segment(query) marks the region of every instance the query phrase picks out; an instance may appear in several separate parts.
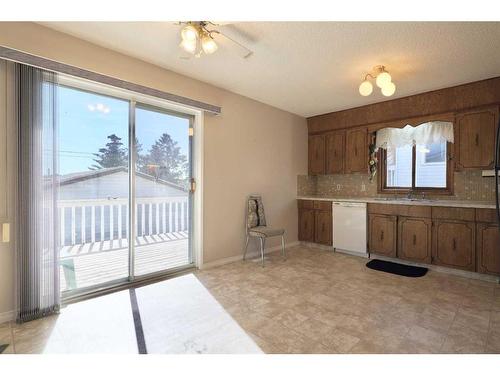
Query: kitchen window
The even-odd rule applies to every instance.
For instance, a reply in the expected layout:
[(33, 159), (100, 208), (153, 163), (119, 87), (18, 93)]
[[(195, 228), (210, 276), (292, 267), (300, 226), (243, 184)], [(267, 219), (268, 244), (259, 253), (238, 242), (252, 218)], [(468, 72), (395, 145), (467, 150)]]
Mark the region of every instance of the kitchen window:
[[(379, 191), (387, 193), (406, 193), (411, 191), (437, 193), (450, 193), (452, 184), (451, 163), (449, 155), (450, 144), (445, 137), (420, 137), (422, 133), (429, 134), (429, 128), (424, 132), (420, 129), (408, 126), (403, 129), (385, 129), (376, 137), (380, 136), (379, 145)], [(437, 125), (433, 124), (432, 133), (436, 130)], [(427, 140), (428, 142), (418, 142), (418, 140)]]

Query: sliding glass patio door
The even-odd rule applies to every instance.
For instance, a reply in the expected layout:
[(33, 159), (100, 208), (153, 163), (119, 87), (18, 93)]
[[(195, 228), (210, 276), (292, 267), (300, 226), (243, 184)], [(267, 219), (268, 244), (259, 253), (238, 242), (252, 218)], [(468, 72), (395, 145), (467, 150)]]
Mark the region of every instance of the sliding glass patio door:
[(135, 200), (135, 218), (134, 275), (138, 277), (184, 266), (191, 263), (190, 239), (191, 215), (191, 200), (190, 187), (192, 158), (191, 147), (192, 122), (191, 117), (169, 112), (164, 109), (137, 103), (135, 107), (135, 172), (133, 188)]
[(77, 295), (190, 265), (192, 261), (191, 250), (191, 236), (192, 202), (190, 188), (192, 165), (192, 116), (142, 104), (122, 97), (103, 95), (102, 88), (96, 85), (95, 90), (69, 85), (60, 85), (58, 89), (58, 118), (59, 122), (58, 147), (60, 188), (58, 200), (58, 229), (60, 240), (60, 277), (63, 296)]
[(126, 280), (129, 276), (129, 266), (127, 212), (129, 193), (128, 182), (128, 151), (129, 103), (123, 100), (60, 85), (58, 90), (59, 134), (59, 175), (60, 185), (58, 201), (59, 230), (60, 238), (60, 276), (62, 292), (86, 289), (120, 280)]

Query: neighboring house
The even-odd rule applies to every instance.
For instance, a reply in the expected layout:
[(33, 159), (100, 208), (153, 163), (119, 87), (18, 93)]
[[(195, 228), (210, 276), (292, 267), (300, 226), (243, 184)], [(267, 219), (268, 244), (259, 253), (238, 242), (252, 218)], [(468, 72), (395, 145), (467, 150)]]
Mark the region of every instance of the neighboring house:
[[(438, 143), (426, 146), (425, 152), (420, 151), (420, 147), (417, 151), (416, 164), (417, 169), (416, 182), (417, 186), (446, 186), (446, 143)], [(412, 170), (411, 166), (412, 160), (411, 148), (406, 147), (401, 147), (392, 152), (388, 153), (387, 163), (388, 181), (388, 186), (407, 186), (411, 185), (412, 178), (411, 174)]]
[[(115, 167), (68, 174), (60, 176), (59, 200), (107, 199), (114, 199), (119, 198), (126, 199), (128, 196), (128, 169), (125, 167)], [(180, 186), (170, 182), (159, 179), (157, 180), (151, 176), (140, 172), (136, 172), (135, 190), (137, 198), (164, 197), (180, 197), (189, 195), (187, 190)]]

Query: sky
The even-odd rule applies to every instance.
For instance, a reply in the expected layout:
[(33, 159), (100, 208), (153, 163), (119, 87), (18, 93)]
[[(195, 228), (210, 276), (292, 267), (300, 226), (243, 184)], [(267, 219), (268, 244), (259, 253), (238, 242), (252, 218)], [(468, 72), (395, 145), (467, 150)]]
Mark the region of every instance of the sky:
[[(82, 91), (66, 87), (59, 87), (58, 94), (59, 126), (59, 174), (65, 174), (86, 171), (94, 164), (94, 154), (108, 142), (107, 136), (113, 134), (121, 138), (124, 145), (128, 145), (128, 121), (129, 105), (127, 101)], [(141, 108), (136, 108), (136, 136), (142, 145), (142, 153), (146, 153), (157, 139), (166, 131), (179, 145), (183, 154), (187, 156), (189, 144), (188, 134), (189, 120), (166, 114), (146, 110)]]

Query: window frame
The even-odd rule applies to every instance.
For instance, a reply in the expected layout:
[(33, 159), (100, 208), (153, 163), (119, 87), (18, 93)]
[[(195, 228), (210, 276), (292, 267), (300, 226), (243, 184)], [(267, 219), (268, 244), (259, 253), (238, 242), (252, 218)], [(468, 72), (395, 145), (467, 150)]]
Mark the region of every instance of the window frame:
[(453, 160), (453, 144), (447, 141), (446, 154), (446, 187), (419, 187), (415, 186), (416, 180), (416, 145), (413, 145), (412, 150), (412, 187), (387, 187), (387, 152), (383, 149), (379, 149), (378, 154), (378, 160), (380, 161), (378, 164), (378, 193), (383, 194), (406, 194), (410, 192), (428, 194), (453, 195), (453, 171), (454, 167)]

